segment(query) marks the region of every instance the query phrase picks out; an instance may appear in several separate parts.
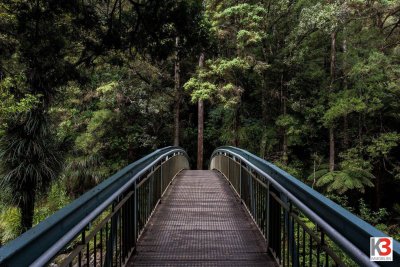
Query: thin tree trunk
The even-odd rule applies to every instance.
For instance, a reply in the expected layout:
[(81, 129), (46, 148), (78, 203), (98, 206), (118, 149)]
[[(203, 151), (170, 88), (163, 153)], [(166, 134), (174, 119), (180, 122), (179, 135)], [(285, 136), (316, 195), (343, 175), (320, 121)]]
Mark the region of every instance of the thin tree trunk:
[[(342, 44), (343, 54), (344, 54), (343, 65), (343, 84), (344, 90), (347, 90), (348, 85), (347, 78), (347, 72), (346, 74), (347, 68), (347, 58), (346, 60), (347, 52), (347, 41), (345, 37)], [(349, 115), (345, 114), (343, 120), (343, 146), (346, 150), (349, 146), (349, 142), (348, 123), (348, 116)]]
[(314, 190), (314, 188), (316, 181), (316, 153), (314, 153), (313, 168), (313, 180), (312, 187)]
[(180, 84), (180, 65), (179, 48), (179, 44), (180, 38), (176, 36), (175, 50), (176, 48), (175, 57), (175, 95), (174, 116), (174, 146), (179, 146), (180, 140), (180, 111), (181, 93), (182, 95)]
[[(265, 76), (263, 77), (262, 86), (262, 115), (263, 129), (266, 129), (266, 126), (268, 122), (268, 113), (267, 98), (266, 85), (265, 80)], [(263, 133), (261, 142), (260, 147), (260, 151), (259, 153), (261, 158), (265, 158), (266, 154), (266, 150), (267, 138), (266, 130), (264, 130)]]
[(359, 144), (361, 147), (363, 143), (362, 132), (362, 128), (361, 117), (361, 113), (359, 113), (358, 118), (358, 134)]
[[(336, 59), (336, 29), (335, 31), (331, 33), (331, 59), (330, 70), (331, 82), (329, 91), (330, 95), (333, 91), (333, 84), (335, 79)], [(329, 170), (334, 172), (335, 168), (335, 142), (334, 127), (332, 124), (329, 128)]]
[(35, 194), (33, 189), (26, 192), (25, 191), (24, 197), (20, 202), (18, 206), (19, 206), (21, 216), (20, 221), (20, 228), (21, 234), (32, 228), (33, 222), (34, 212)]
[[(282, 146), (283, 153), (282, 158), (284, 166), (288, 164), (288, 138), (287, 131), (286, 127), (284, 127), (283, 132), (283, 148)], [(281, 76), (281, 93), (282, 111), (283, 115), (286, 116), (287, 114), (287, 108), (286, 93), (283, 86), (283, 73)]]
[(349, 129), (348, 120), (348, 116), (346, 115), (344, 115), (343, 122), (343, 145), (346, 150), (349, 146), (349, 140), (348, 127)]
[[(197, 169), (199, 170), (203, 169), (203, 147), (204, 127), (204, 104), (203, 100), (199, 100), (198, 103), (198, 138), (197, 159)], [(203, 68), (204, 66), (204, 58), (205, 56), (203, 51), (200, 55), (199, 64), (199, 68)]]
[(329, 130), (329, 171), (331, 171), (331, 172), (335, 170), (335, 146), (334, 131), (333, 127), (330, 127)]

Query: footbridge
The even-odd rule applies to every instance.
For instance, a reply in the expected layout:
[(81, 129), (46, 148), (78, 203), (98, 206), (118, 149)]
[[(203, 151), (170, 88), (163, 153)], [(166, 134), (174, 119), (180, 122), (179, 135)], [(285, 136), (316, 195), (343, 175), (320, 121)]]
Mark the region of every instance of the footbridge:
[(211, 156), (209, 170), (190, 170), (188, 156), (182, 148), (168, 147), (156, 151), (126, 167), (16, 239), (0, 248), (0, 266), (241, 266), (400, 266), (400, 243), (393, 239), (393, 261), (371, 261), (370, 238), (388, 236), (274, 165), (244, 150), (233, 147), (220, 147)]

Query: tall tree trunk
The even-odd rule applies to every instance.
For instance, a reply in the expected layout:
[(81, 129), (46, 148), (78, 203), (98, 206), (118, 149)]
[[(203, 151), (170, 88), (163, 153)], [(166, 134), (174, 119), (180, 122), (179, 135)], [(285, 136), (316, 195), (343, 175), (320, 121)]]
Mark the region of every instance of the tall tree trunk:
[[(288, 164), (288, 139), (287, 130), (285, 126), (283, 129), (283, 145), (282, 149), (283, 153), (282, 156), (283, 164), (286, 165)], [(284, 116), (287, 115), (287, 108), (286, 93), (284, 89), (283, 82), (283, 73), (281, 76), (281, 98), (282, 108), (282, 112)]]
[(182, 91), (181, 93), (180, 80), (180, 63), (179, 46), (180, 38), (176, 36), (175, 50), (176, 48), (175, 55), (175, 94), (174, 115), (174, 146), (179, 146), (180, 140), (180, 106)]
[(348, 115), (344, 115), (343, 122), (343, 145), (344, 149), (347, 149), (349, 146), (349, 140), (348, 127), (349, 129), (348, 120)]
[(23, 195), (24, 195), (18, 204), (20, 211), (21, 216), (20, 221), (20, 228), (21, 234), (32, 228), (33, 223), (34, 211), (35, 196), (34, 189), (31, 189), (26, 191)]
[(361, 116), (362, 116), (360, 112), (358, 115), (358, 133), (359, 145), (362, 146), (363, 142), (362, 133), (363, 135), (362, 130), (362, 121), (361, 123), (362, 119)]
[[(347, 40), (345, 37), (342, 44), (343, 53), (344, 57), (343, 62), (343, 84), (344, 90), (347, 90), (348, 86), (347, 75), (347, 50)], [(349, 146), (349, 142), (348, 123), (348, 116), (349, 115), (345, 114), (343, 120), (343, 145), (344, 149), (347, 149)]]
[[(331, 54), (330, 73), (331, 79), (330, 88), (329, 90), (330, 96), (333, 91), (333, 86), (335, 78), (336, 60), (336, 36), (337, 34), (336, 29), (335, 31), (331, 33)], [(332, 123), (329, 128), (329, 170), (334, 172), (335, 168), (335, 139), (334, 130), (334, 126)]]
[(331, 171), (331, 172), (335, 170), (335, 147), (334, 130), (332, 125), (329, 129), (329, 171)]
[[(203, 147), (204, 127), (204, 104), (203, 100), (199, 100), (198, 103), (198, 137), (197, 158), (197, 169), (199, 170), (203, 169)], [(199, 62), (199, 68), (203, 68), (204, 66), (204, 59), (205, 55), (203, 51), (200, 55)]]
[(266, 126), (268, 122), (268, 110), (266, 84), (265, 79), (265, 75), (264, 75), (262, 83), (262, 112), (263, 132), (262, 138), (260, 146), (260, 150), (259, 154), (261, 158), (265, 158), (266, 156), (266, 147), (267, 141)]

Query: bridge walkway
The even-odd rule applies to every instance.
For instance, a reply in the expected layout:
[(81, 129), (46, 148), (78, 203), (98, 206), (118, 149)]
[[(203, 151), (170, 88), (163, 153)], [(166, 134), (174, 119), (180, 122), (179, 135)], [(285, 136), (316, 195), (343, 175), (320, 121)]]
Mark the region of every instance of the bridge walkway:
[(264, 239), (244, 207), (229, 185), (228, 181), (215, 171), (185, 170), (179, 173), (163, 197), (160, 204), (156, 209), (137, 244), (137, 250), (126, 266), (270, 266), (275, 265), (267, 253), (267, 248)]

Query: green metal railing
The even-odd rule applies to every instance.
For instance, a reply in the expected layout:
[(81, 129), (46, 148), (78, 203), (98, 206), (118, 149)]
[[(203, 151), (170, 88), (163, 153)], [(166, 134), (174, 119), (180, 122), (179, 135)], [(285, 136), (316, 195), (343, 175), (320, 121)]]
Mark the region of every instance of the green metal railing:
[(44, 266), (54, 262), (59, 266), (124, 266), (135, 249), (136, 243), (158, 202), (172, 180), (181, 170), (189, 168), (188, 158), (185, 151), (177, 147), (167, 147), (156, 151), (126, 167), (77, 199), (13, 241), (0, 248), (0, 266)]
[(265, 238), (269, 249), (279, 266), (348, 266), (400, 266), (400, 244), (395, 239), (393, 246), (393, 262), (376, 262), (370, 261), (370, 237), (383, 237), (388, 236), (287, 173), (270, 163), (244, 150), (233, 147), (221, 147), (214, 151), (211, 158), (210, 169), (218, 170), (230, 183), (239, 196)]

